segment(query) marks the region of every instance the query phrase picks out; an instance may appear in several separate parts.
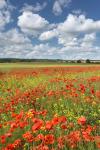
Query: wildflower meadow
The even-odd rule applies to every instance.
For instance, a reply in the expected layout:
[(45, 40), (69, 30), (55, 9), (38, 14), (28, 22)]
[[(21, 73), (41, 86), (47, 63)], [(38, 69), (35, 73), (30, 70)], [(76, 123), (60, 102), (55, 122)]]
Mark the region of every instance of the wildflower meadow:
[(100, 65), (80, 65), (58, 66), (48, 66), (33, 68), (16, 68), (0, 71), (0, 150), (99, 150), (100, 148)]

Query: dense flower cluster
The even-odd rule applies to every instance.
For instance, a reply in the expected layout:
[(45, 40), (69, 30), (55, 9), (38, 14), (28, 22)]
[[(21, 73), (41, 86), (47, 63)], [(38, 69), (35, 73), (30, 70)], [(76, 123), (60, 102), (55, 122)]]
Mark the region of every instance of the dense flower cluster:
[(0, 73), (0, 150), (28, 150), (55, 150), (74, 149), (87, 150), (91, 149), (96, 150), (100, 148), (100, 85), (100, 66), (70, 66), (66, 67), (53, 67), (33, 69), (13, 70), (5, 74)]

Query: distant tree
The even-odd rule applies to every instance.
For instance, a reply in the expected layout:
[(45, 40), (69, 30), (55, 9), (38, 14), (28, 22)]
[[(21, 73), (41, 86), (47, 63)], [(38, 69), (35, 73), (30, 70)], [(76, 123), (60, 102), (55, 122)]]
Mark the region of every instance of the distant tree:
[(71, 60), (70, 63), (75, 63), (75, 61), (73, 60)]
[(86, 63), (90, 63), (92, 62), (88, 59), (87, 58)]
[(81, 63), (81, 60), (77, 60), (77, 63)]

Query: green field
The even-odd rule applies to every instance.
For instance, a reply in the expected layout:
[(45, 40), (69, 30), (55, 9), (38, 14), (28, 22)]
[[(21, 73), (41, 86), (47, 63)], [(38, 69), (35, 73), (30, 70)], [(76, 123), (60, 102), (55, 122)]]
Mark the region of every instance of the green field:
[(70, 63), (60, 63), (46, 62), (48, 63), (44, 62), (46, 63), (42, 62), (41, 63), (39, 62), (35, 62), (37, 63), (33, 62), (35, 63), (28, 62), (30, 63), (0, 63), (0, 69), (5, 69), (9, 68), (7, 69), (18, 68), (27, 68), (42, 67), (50, 67), (54, 66), (52, 67), (61, 66), (88, 66), (86, 65), (91, 66), (99, 66), (99, 64), (86, 64), (82, 63), (80, 64), (76, 63), (78, 64)]

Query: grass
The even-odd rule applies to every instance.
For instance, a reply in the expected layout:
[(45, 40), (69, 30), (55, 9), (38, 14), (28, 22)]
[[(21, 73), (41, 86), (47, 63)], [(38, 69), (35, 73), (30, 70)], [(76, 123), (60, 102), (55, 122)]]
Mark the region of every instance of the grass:
[(80, 64), (66, 63), (53, 63), (49, 62), (51, 63), (47, 62), (48, 63), (40, 62), (36, 62), (32, 63), (31, 62), (27, 63), (0, 63), (0, 69), (5, 69), (20, 68), (29, 68), (44, 67), (50, 67), (55, 66), (53, 67), (58, 66), (94, 66), (92, 65), (96, 66), (99, 66), (99, 64), (86, 64), (82, 63)]

